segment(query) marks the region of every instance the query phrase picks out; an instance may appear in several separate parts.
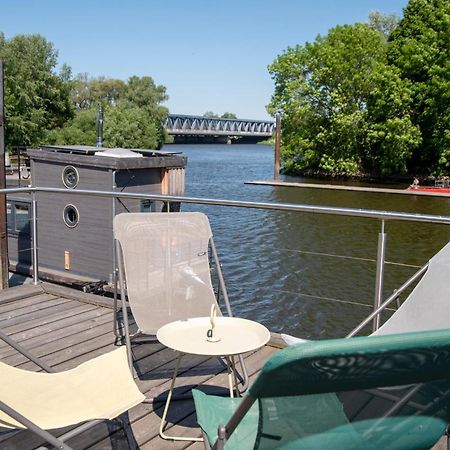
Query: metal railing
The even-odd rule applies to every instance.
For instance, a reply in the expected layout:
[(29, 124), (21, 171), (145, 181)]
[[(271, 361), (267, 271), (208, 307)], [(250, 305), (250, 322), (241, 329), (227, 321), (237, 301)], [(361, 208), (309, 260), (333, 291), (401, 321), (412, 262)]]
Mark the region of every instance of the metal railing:
[[(255, 202), (165, 195), (92, 190), (84, 189), (68, 189), (45, 187), (32, 187), (22, 188), (14, 188), (0, 189), (0, 194), (12, 194), (27, 193), (31, 194), (32, 216), (32, 264), (33, 284), (39, 284), (38, 270), (39, 266), (38, 257), (37, 226), (37, 206), (36, 193), (41, 192), (71, 195), (84, 195), (114, 199), (122, 198), (148, 200), (165, 202), (170, 212), (170, 202), (256, 209), (294, 212), (312, 214), (334, 215), (381, 220), (381, 228), (379, 233), (376, 263), (376, 273), (374, 307), (374, 312), (363, 322), (364, 326), (373, 320), (373, 330), (379, 329), (380, 320), (380, 312), (398, 296), (400, 290), (391, 296), (382, 305), (382, 298), (386, 249), (386, 240), (385, 225), (386, 221), (404, 221), (450, 225), (450, 216), (396, 212), (362, 209), (281, 203)], [(416, 279), (425, 271), (426, 267), (418, 271)], [(352, 334), (357, 333), (361, 328), (353, 330)], [(401, 288), (406, 289), (411, 283)]]

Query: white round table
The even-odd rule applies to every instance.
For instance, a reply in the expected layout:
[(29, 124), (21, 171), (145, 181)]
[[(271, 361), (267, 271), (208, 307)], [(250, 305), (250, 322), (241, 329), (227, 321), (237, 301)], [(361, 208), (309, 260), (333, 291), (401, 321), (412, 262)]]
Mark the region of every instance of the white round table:
[(165, 325), (158, 330), (156, 335), (159, 342), (179, 353), (177, 358), (176, 365), (162, 418), (160, 429), (160, 436), (165, 439), (193, 441), (194, 440), (203, 441), (199, 438), (169, 436), (164, 433), (164, 428), (166, 424), (166, 418), (181, 360), (184, 354), (224, 357), (227, 363), (230, 393), (232, 398), (234, 388), (237, 384), (236, 373), (233, 356), (256, 350), (265, 345), (270, 340), (270, 332), (263, 325), (247, 319), (232, 317), (216, 317), (213, 329), (210, 317), (200, 317), (173, 322)]

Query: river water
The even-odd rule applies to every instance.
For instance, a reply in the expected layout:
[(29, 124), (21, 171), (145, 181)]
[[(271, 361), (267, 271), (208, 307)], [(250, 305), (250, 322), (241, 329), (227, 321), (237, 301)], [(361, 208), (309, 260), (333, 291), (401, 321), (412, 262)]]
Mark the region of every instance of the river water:
[[(377, 240), (381, 225), (377, 220), (314, 214), (271, 211), (186, 204), (182, 210), (195, 210), (205, 212), (209, 217), (221, 261), (234, 314), (259, 321), (275, 332), (285, 332), (308, 338), (342, 337), (371, 312), (374, 294)], [(180, 151), (189, 158), (186, 174), (186, 196), (223, 199), (333, 206), (444, 215), (450, 215), (450, 198), (413, 196), (247, 185), (244, 181), (273, 179), (273, 148), (265, 145), (168, 145), (164, 149)], [(450, 239), (449, 226), (392, 221), (385, 224), (388, 237), (384, 298), (399, 286)]]

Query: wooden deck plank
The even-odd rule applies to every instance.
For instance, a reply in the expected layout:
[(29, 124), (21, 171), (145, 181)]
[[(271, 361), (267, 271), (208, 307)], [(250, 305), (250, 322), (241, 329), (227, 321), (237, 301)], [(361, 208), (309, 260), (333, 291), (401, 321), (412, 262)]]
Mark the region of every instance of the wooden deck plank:
[(61, 312), (65, 312), (65, 315), (70, 315), (71, 313), (66, 313), (66, 311), (86, 307), (86, 305), (81, 304), (78, 302), (71, 300), (59, 304), (49, 305), (51, 306), (45, 305), (43, 308), (39, 309), (30, 310), (29, 315), (21, 314), (20, 316), (14, 317), (8, 320), (8, 324), (4, 326), (3, 330), (7, 330), (14, 326), (22, 327), (23, 323), (29, 324), (30, 323), (41, 323), (41, 319), (44, 318), (48, 319), (54, 315), (56, 315)]
[[(47, 296), (48, 299), (52, 299), (56, 300), (57, 297), (53, 296), (54, 295), (43, 293), (30, 297), (27, 297), (23, 299), (18, 299), (14, 301), (1, 305), (0, 306), (1, 316), (10, 311), (15, 311), (21, 308), (25, 308), (31, 305), (37, 304), (40, 300), (41, 296)], [(61, 299), (62, 300), (68, 301), (68, 299)]]
[(7, 303), (43, 293), (43, 289), (41, 285), (33, 285), (29, 284), (31, 285), (26, 285), (18, 286), (10, 288), (0, 291), (0, 307)]
[[(108, 326), (112, 334), (112, 326), (110, 314), (104, 314), (90, 318), (79, 323), (72, 324), (68, 326), (47, 332), (22, 341), (21, 344), (27, 349), (37, 354), (39, 352), (39, 348), (55, 341), (60, 341), (64, 339), (64, 345), (70, 346), (75, 341), (77, 336), (82, 335), (90, 336), (91, 339), (94, 338), (97, 332), (101, 332), (102, 327)], [(0, 357), (3, 359), (17, 352), (6, 344), (7, 348), (0, 352)]]
[(276, 348), (281, 349), (287, 347), (287, 345), (285, 341), (282, 338), (280, 333), (277, 333), (271, 332), (271, 337), (268, 344), (269, 345)]
[[(50, 294), (74, 300), (85, 303), (93, 304), (93, 305), (106, 307), (112, 309), (113, 305), (113, 299), (111, 298), (96, 295), (73, 289), (63, 286), (50, 283), (42, 283), (43, 290)], [(118, 305), (121, 305), (120, 301), (118, 301)]]
[[(75, 333), (68, 336), (66, 335), (59, 338), (52, 338), (51, 341), (46, 341), (35, 347), (31, 348), (27, 346), (27, 350), (31, 350), (34, 355), (44, 360), (53, 354), (63, 351), (69, 350), (76, 345), (82, 345), (83, 342), (92, 342), (93, 339), (102, 336), (109, 335), (109, 340), (112, 340), (112, 333), (110, 319), (107, 322), (86, 330), (82, 333)], [(20, 366), (29, 360), (15, 350), (12, 354), (2, 357), (3, 361), (10, 365)]]
[(3, 327), (2, 330), (8, 334), (12, 334), (29, 330), (42, 325), (47, 325), (83, 312), (92, 310), (96, 310), (96, 306), (80, 304), (69, 302), (62, 305), (56, 306), (45, 315), (40, 314), (36, 317), (31, 316), (29, 321), (20, 321), (19, 323), (15, 323), (10, 326)]
[[(80, 357), (86, 355), (81, 362), (85, 360), (91, 359), (90, 353), (91, 354), (95, 353), (95, 356), (111, 351), (115, 348), (111, 332), (100, 335), (93, 339), (82, 342), (80, 342), (69, 348), (65, 348), (45, 356), (41, 359), (51, 367), (56, 369), (58, 371), (66, 370), (77, 366), (80, 362)], [(35, 370), (35, 365), (28, 361), (17, 366), (22, 369), (31, 370)]]
[(55, 297), (50, 296), (47, 294), (43, 294), (32, 298), (32, 302), (26, 305), (17, 304), (15, 308), (4, 312), (0, 313), (0, 326), (2, 326), (1, 322), (8, 321), (8, 323), (11, 323), (13, 319), (20, 320), (20, 318), (26, 321), (30, 314), (42, 311), (49, 308), (52, 308), (57, 305), (61, 305), (72, 301), (68, 299), (59, 299)]
[(20, 343), (22, 343), (26, 340), (53, 332), (56, 330), (63, 329), (77, 323), (95, 319), (105, 314), (103, 310), (98, 308), (91, 308), (87, 307), (82, 311), (76, 314), (72, 314), (68, 317), (61, 317), (54, 321), (41, 324), (37, 324), (32, 328), (24, 330), (16, 330), (16, 332), (8, 333), (11, 338)]
[(196, 443), (192, 443), (185, 447), (184, 448), (191, 450), (204, 450), (205, 447), (204, 446), (203, 442), (194, 442)]

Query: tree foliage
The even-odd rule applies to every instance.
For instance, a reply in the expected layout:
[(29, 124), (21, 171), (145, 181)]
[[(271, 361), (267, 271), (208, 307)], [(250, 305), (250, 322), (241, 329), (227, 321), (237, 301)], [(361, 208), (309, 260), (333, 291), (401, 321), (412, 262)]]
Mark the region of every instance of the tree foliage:
[(399, 69), (400, 77), (408, 82), (412, 91), (413, 105), (411, 112), (412, 121), (419, 127), (423, 142), (419, 151), (414, 154), (411, 163), (411, 170), (420, 171), (424, 168), (428, 168), (438, 174), (449, 172), (450, 168), (450, 21), (450, 2), (446, 0), (410, 0), (404, 11), (404, 17), (391, 35), (388, 55), (390, 63)]
[(203, 114), (203, 117), (212, 119), (215, 118), (219, 118), (219, 115), (215, 113), (212, 111), (208, 111)]
[(5, 61), (5, 138), (8, 147), (18, 145), (35, 146), (43, 143), (95, 145), (96, 141), (96, 117), (98, 105), (102, 105), (105, 111), (104, 132), (104, 144), (110, 146), (160, 148), (166, 138), (163, 123), (169, 111), (161, 104), (168, 99), (164, 86), (156, 85), (151, 77), (132, 76), (126, 81), (101, 77), (91, 79), (87, 73), (79, 74), (73, 79), (70, 66), (63, 64), (59, 73), (55, 71), (58, 55), (53, 45), (40, 35), (18, 35), (9, 40), (0, 32), (0, 58)]
[(226, 119), (237, 119), (237, 118), (236, 114), (230, 112), (226, 112), (221, 115), (221, 118)]
[(268, 68), (275, 82), (275, 90), (268, 108), (269, 113), (282, 112), (282, 159), (286, 172), (316, 172), (353, 175), (363, 173), (388, 175), (412, 172), (424, 174), (428, 172), (443, 173), (450, 168), (450, 48), (450, 3), (445, 0), (410, 0), (402, 20), (398, 22), (395, 16), (384, 16), (379, 13), (371, 13), (369, 23), (340, 26), (330, 29), (326, 36), (318, 36), (314, 42), (286, 49)]
[(17, 35), (8, 41), (0, 32), (0, 58), (4, 60), (5, 74), (5, 140), (8, 147), (19, 145), (36, 145), (41, 143), (49, 130), (62, 125), (73, 116), (73, 109), (70, 102), (70, 85), (67, 78), (71, 71), (64, 65), (60, 74), (56, 73), (57, 53), (52, 44), (40, 35)]
[(91, 78), (85, 73), (77, 76), (72, 82), (72, 101), (77, 111), (74, 119), (61, 128), (53, 131), (49, 135), (49, 142), (56, 144), (74, 144), (93, 145), (96, 141), (96, 117), (98, 106), (102, 105), (104, 112), (104, 131), (103, 142), (105, 146), (112, 147), (137, 148), (160, 148), (166, 139), (163, 123), (168, 113), (167, 109), (161, 105), (167, 98), (165, 87), (155, 84), (152, 78), (147, 76), (142, 77), (132, 76), (125, 82), (121, 80), (102, 78)]
[[(312, 43), (288, 49), (268, 68), (275, 81), (275, 92), (268, 108), (271, 113), (281, 110), (283, 114), (283, 140), (282, 155), (285, 169), (289, 171), (309, 170), (337, 174), (356, 174), (363, 171), (386, 173), (405, 171), (409, 145), (417, 145), (417, 132), (408, 119), (407, 111), (410, 100), (399, 76), (387, 63), (385, 40), (383, 34), (366, 24), (336, 26), (325, 36), (320, 36)], [(392, 87), (387, 98), (383, 85)], [(396, 139), (396, 134), (401, 129), (402, 139)], [(387, 117), (382, 116), (388, 110)]]
[(380, 32), (385, 38), (387, 40), (391, 34), (398, 24), (399, 20), (398, 16), (394, 13), (388, 14), (384, 14), (378, 11), (371, 11), (369, 14), (369, 20), (368, 22), (370, 27)]
[(226, 112), (219, 116), (220, 115), (211, 111), (208, 111), (204, 113), (203, 116), (204, 117), (212, 119), (220, 119), (218, 118), (227, 119), (237, 119), (237, 118), (236, 114), (230, 112)]

